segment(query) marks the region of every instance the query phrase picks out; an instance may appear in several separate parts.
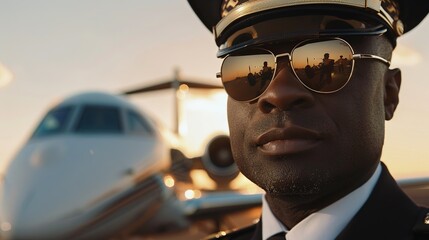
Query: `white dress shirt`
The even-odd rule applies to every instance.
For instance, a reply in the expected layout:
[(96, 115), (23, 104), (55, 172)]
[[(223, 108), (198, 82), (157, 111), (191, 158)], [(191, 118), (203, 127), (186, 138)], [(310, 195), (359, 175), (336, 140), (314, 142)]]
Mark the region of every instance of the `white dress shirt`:
[(342, 198), (330, 205), (308, 216), (292, 228), (289, 230), (274, 216), (265, 199), (264, 196), (262, 200), (262, 236), (264, 240), (273, 235), (282, 231), (286, 232), (286, 240), (334, 240), (363, 205), (368, 198), (376, 184), (381, 173), (381, 165), (379, 164), (376, 170), (368, 181), (361, 186)]

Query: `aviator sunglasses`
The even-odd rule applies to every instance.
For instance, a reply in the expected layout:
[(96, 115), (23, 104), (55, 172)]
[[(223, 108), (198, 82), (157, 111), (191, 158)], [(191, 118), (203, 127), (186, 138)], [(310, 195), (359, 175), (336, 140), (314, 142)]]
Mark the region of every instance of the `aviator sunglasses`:
[(350, 44), (344, 40), (339, 38), (331, 38), (327, 39), (315, 39), (302, 41), (295, 45), (290, 53), (275, 54), (269, 50), (262, 48), (256, 48), (248, 49), (230, 54), (224, 58), (221, 68), (221, 72), (216, 75), (221, 78), (225, 89), (229, 96), (238, 101), (251, 101), (256, 99), (262, 95), (268, 87), (275, 75), (277, 64), (277, 59), (283, 57), (287, 57), (290, 63), (291, 69), (298, 80), (309, 90), (319, 93), (333, 93), (342, 89), (348, 82), (352, 75), (354, 67), (354, 63), (356, 59), (373, 59), (378, 60), (389, 66), (391, 62), (379, 56), (368, 54), (355, 54)]

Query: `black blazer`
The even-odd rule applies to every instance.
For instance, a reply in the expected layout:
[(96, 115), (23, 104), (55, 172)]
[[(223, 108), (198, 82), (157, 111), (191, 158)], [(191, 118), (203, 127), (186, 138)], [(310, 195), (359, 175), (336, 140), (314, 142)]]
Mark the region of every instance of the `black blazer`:
[[(429, 219), (429, 209), (418, 207), (398, 186), (384, 164), (382, 162), (382, 173), (377, 183), (367, 201), (337, 237), (336, 240), (429, 240), (429, 224), (425, 224), (425, 218)], [(262, 240), (262, 224), (260, 220), (258, 223), (243, 229), (228, 234), (224, 236), (215, 236), (207, 239), (242, 240)]]

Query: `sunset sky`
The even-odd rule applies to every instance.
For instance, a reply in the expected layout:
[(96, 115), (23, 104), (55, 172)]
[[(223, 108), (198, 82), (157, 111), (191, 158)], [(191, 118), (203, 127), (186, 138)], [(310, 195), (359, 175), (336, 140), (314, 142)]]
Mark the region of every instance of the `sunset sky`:
[[(97, 90), (115, 93), (173, 78), (174, 69), (180, 69), (180, 75), (188, 80), (202, 80), (209, 83), (219, 83), (214, 74), (219, 71), (221, 63), (215, 56), (217, 48), (209, 31), (202, 25), (184, 0), (168, 0), (146, 1), (135, 0), (121, 1), (114, 0), (70, 1), (41, 0), (35, 1), (0, 1), (0, 166), (12, 157), (25, 142), (41, 118), (52, 105), (65, 97), (84, 91)], [(382, 159), (388, 166), (395, 177), (429, 176), (429, 98), (428, 63), (429, 49), (427, 45), (429, 34), (429, 19), (427, 18), (419, 27), (400, 39), (393, 61), (393, 67), (401, 67), (403, 76), (399, 106), (393, 120), (387, 123), (385, 146)], [(199, 143), (188, 143), (201, 149), (211, 133), (227, 131), (224, 93), (217, 91), (210, 95), (192, 91), (183, 99), (182, 131), (187, 137), (187, 141), (193, 140)], [(133, 101), (168, 126), (172, 126), (172, 112), (173, 92), (167, 91), (134, 97)]]

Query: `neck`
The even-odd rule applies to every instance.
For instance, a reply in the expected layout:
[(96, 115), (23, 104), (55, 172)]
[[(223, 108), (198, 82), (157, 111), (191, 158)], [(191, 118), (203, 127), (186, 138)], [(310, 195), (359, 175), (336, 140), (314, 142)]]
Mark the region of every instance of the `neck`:
[(292, 229), (294, 226), (313, 213), (318, 211), (331, 204), (331, 201), (325, 201), (313, 200), (308, 196), (282, 196), (266, 194), (266, 199), (269, 206), (271, 210), (277, 219), (283, 223), (288, 229)]

